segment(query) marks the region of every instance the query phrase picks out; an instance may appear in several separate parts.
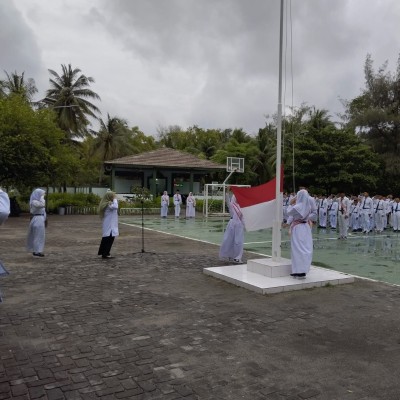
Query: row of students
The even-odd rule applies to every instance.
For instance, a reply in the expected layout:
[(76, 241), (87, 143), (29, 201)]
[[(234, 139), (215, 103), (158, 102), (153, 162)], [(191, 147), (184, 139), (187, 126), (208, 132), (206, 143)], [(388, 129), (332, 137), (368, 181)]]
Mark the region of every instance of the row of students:
[[(387, 228), (392, 227), (394, 232), (400, 232), (400, 198), (394, 198), (390, 195), (386, 197), (378, 195), (371, 198), (367, 191), (358, 196), (350, 196), (350, 198), (341, 193), (337, 196), (319, 196), (315, 199), (318, 209), (318, 226), (321, 228), (327, 228), (336, 229), (339, 222), (339, 228), (347, 225), (349, 229), (355, 232), (359, 232), (368, 233), (372, 231), (379, 233), (383, 232)], [(287, 219), (286, 210), (292, 195), (285, 194), (283, 202), (283, 217), (284, 221)], [(342, 230), (339, 237), (343, 238), (347, 237), (346, 231)]]
[[(186, 218), (195, 218), (195, 212), (196, 200), (191, 191), (186, 199)], [(161, 197), (161, 217), (166, 218), (168, 214), (168, 208), (170, 204), (170, 198), (166, 190)], [(175, 214), (176, 219), (180, 217), (182, 201), (182, 196), (177, 189), (173, 197), (173, 201)]]

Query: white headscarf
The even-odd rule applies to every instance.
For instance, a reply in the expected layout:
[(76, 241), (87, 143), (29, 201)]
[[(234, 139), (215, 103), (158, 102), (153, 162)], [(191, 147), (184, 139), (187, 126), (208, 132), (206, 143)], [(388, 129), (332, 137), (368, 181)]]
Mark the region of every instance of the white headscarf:
[(307, 191), (308, 190), (302, 189), (297, 193), (296, 200), (296, 204), (294, 205), (294, 209), (300, 214), (302, 218), (305, 218), (309, 215), (311, 211), (311, 207), (309, 197), (310, 197)]
[(30, 206), (32, 206), (32, 202), (35, 200), (40, 201), (43, 196), (44, 196), (45, 192), (45, 190), (38, 188), (32, 192), (32, 193), (30, 197)]

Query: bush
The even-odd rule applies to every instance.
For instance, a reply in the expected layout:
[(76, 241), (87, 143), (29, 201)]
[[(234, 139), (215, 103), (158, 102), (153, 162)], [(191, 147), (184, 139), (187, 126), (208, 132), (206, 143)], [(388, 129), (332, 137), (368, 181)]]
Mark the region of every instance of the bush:
[(57, 212), (58, 207), (75, 206), (85, 207), (92, 206), (98, 206), (101, 199), (99, 196), (92, 193), (87, 194), (81, 193), (75, 193), (77, 194), (69, 193), (50, 193), (47, 198), (47, 208), (49, 212)]

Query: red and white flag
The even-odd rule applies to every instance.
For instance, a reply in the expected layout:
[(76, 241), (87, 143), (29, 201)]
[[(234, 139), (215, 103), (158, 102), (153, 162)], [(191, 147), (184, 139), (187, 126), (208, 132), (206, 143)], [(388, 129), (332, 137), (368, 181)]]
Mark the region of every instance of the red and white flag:
[[(264, 184), (254, 187), (239, 187), (231, 186), (231, 188), (241, 209), (243, 216), (243, 220), (246, 231), (254, 231), (269, 228), (273, 226), (273, 222), (276, 214), (276, 177), (270, 181)], [(281, 193), (283, 188), (283, 179), (281, 179)]]

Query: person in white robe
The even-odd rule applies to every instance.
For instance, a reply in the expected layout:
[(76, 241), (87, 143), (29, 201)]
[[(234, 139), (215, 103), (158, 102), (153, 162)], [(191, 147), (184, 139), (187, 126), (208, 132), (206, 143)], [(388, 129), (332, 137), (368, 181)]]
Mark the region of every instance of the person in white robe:
[(180, 213), (182, 201), (182, 198), (178, 190), (177, 189), (173, 197), (173, 201), (175, 210), (175, 217), (178, 218), (180, 217)]
[(338, 211), (339, 233), (339, 239), (347, 239), (348, 232), (349, 226), (349, 219), (351, 203), (350, 199), (346, 196), (345, 197), (345, 193), (341, 192), (338, 197)]
[(231, 217), (226, 227), (220, 249), (219, 256), (220, 259), (225, 259), (232, 260), (236, 263), (242, 263), (243, 250), (244, 244), (244, 227), (243, 216), (239, 204), (238, 204), (235, 196), (233, 195), (230, 200), (229, 208), (230, 208)]
[(162, 196), (161, 197), (161, 216), (162, 218), (166, 218), (168, 214), (168, 209), (170, 201), (169, 196), (167, 191), (164, 191)]
[(312, 225), (317, 216), (316, 209), (312, 207), (312, 203), (307, 190), (303, 189), (297, 193), (296, 199), (294, 198), (288, 208), (288, 223), (290, 227), (289, 230), (291, 238), (291, 253), (292, 271), (291, 276), (298, 278), (305, 278), (310, 269), (312, 260), (313, 252)]
[(1, 225), (7, 220), (10, 213), (10, 200), (8, 194), (0, 188), (0, 225)]
[(99, 215), (102, 221), (102, 239), (99, 247), (98, 254), (102, 256), (103, 259), (107, 259), (112, 258), (110, 253), (115, 237), (119, 235), (118, 222), (118, 202), (117, 197), (115, 193), (111, 191), (107, 191), (100, 202), (98, 209)]
[(43, 253), (45, 244), (45, 222), (47, 217), (45, 208), (46, 206), (45, 197), (46, 191), (37, 187), (31, 194), (29, 203), (30, 207), (31, 218), (29, 227), (28, 231), (27, 246), (27, 250), (33, 253), (33, 257), (44, 257)]
[(186, 200), (186, 218), (195, 218), (195, 212), (196, 200), (192, 192), (190, 192)]

